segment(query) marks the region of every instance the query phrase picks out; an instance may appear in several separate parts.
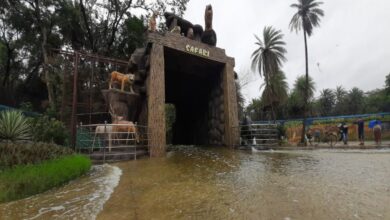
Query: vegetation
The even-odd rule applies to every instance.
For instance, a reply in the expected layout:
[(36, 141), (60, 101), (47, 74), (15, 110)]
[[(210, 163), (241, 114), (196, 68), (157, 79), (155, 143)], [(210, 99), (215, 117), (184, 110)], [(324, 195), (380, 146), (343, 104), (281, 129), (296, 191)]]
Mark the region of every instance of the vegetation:
[(20, 140), (29, 140), (31, 137), (31, 128), (26, 117), (23, 116), (21, 112), (17, 111), (12, 111), (8, 110), (0, 113), (0, 140), (12, 141), (12, 142)]
[(43, 192), (49, 189), (63, 184), (89, 171), (92, 162), (84, 156), (78, 155), (70, 155), (62, 158), (46, 161), (40, 164), (23, 166), (17, 166), (11, 169), (8, 169), (0, 172), (0, 202), (8, 201), (23, 198), (34, 194)]
[[(327, 88), (322, 90), (319, 97), (314, 98), (315, 85), (311, 77), (309, 77), (308, 117), (316, 117), (340, 115), (367, 114), (390, 111), (390, 96), (387, 92), (387, 85), (383, 88), (365, 92), (358, 88), (353, 88), (349, 91), (345, 90), (342, 86), (338, 86), (334, 89)], [(304, 101), (302, 95), (305, 89), (305, 80), (304, 76), (299, 76), (295, 82), (293, 87), (290, 91), (286, 102), (275, 109), (276, 115), (278, 119), (286, 119), (303, 118), (303, 109)], [(252, 120), (256, 121), (261, 120), (267, 120), (267, 117), (265, 117), (263, 96), (259, 97), (261, 98), (253, 99), (250, 104), (246, 107), (245, 112), (251, 116)]]
[(37, 164), (47, 160), (55, 159), (64, 156), (70, 155), (74, 153), (70, 148), (66, 147), (58, 146), (53, 144), (38, 142), (40, 143), (28, 142), (23, 142), (21, 143), (11, 143), (13, 144), (0, 143), (0, 170), (6, 169), (14, 166), (32, 164)]
[[(32, 111), (44, 112), (49, 108), (53, 116), (64, 121), (69, 121), (69, 106), (72, 89), (71, 83), (72, 66), (68, 57), (53, 56), (52, 49), (82, 50), (87, 53), (92, 53), (127, 60), (136, 48), (144, 46), (144, 34), (146, 29), (144, 23), (154, 10), (161, 16), (168, 10), (182, 16), (189, 0), (134, 1), (130, 0), (103, 1), (82, 0), (78, 1), (66, 0), (57, 1), (51, 0), (40, 1), (20, 0), (5, 0), (0, 2), (0, 95), (0, 103), (17, 107), (27, 100), (32, 103)], [(80, 80), (83, 80), (84, 75), (80, 74)], [(134, 14), (141, 14), (139, 17)], [(102, 76), (97, 74), (100, 79)]]
[(70, 135), (62, 122), (53, 118), (52, 118), (47, 115), (43, 115), (43, 116), (31, 119), (31, 127), (33, 128), (32, 133), (34, 142), (35, 141), (39, 142), (56, 143), (54, 144), (69, 146), (70, 139)]
[(280, 70), (283, 61), (287, 60), (284, 55), (286, 51), (284, 47), (285, 43), (282, 39), (283, 35), (280, 30), (276, 30), (271, 27), (265, 27), (263, 31), (263, 39), (261, 39), (255, 35), (257, 48), (252, 54), (252, 70), (259, 73), (259, 75), (264, 77), (264, 84), (265, 88), (263, 92), (264, 102), (271, 109), (273, 121), (276, 119), (274, 108), (279, 105), (281, 100), (283, 100), (286, 95), (284, 85), (279, 85), (280, 82), (284, 82), (285, 78), (284, 74)]
[[(309, 84), (308, 56), (307, 37), (310, 37), (312, 35), (314, 27), (319, 26), (321, 17), (324, 16), (324, 11), (318, 7), (323, 3), (315, 0), (298, 0), (298, 4), (292, 4), (291, 7), (297, 9), (297, 11), (292, 18), (290, 25), (291, 30), (295, 30), (297, 31), (303, 30), (304, 38), (305, 49), (306, 71), (305, 75), (306, 79), (306, 88), (309, 88), (308, 84)], [(303, 125), (302, 130), (301, 143), (304, 143), (305, 139), (304, 134), (305, 128), (309, 95), (308, 91), (305, 91), (303, 98), (304, 99), (303, 114)]]
[[(0, 202), (5, 201), (22, 198), (34, 194), (42, 192), (53, 187), (58, 186), (74, 178), (79, 176), (89, 170), (91, 163), (88, 158), (75, 155), (72, 149), (65, 147), (61, 147), (53, 144), (54, 141), (60, 142), (62, 139), (61, 134), (64, 134), (64, 127), (62, 123), (53, 119), (49, 120), (47, 116), (39, 117), (35, 119), (27, 119), (21, 112), (12, 110), (0, 112)], [(29, 140), (44, 140), (51, 143), (33, 142)]]

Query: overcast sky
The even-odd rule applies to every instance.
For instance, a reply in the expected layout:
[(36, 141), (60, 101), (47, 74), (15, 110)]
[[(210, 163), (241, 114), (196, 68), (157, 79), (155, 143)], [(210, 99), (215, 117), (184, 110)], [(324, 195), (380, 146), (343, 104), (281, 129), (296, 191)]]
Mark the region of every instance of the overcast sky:
[[(335, 88), (338, 84), (348, 89), (357, 86), (365, 91), (384, 87), (385, 76), (390, 72), (390, 0), (323, 0), (324, 4), (320, 7), (324, 10), (325, 15), (322, 19), (320, 27), (315, 29), (312, 37), (308, 39), (309, 59), (309, 73), (313, 78), (316, 84), (316, 96), (323, 88)], [(282, 68), (286, 75), (290, 89), (298, 75), (304, 74), (305, 68), (303, 33), (290, 32), (289, 23), (296, 10), (289, 6), (298, 0), (247, 0), (243, 1), (229, 0), (190, 0), (184, 18), (195, 24), (204, 24), (204, 9), (207, 4), (212, 4), (214, 13), (213, 26), (218, 38), (217, 46), (226, 50), (227, 55), (235, 58), (236, 64), (235, 70), (242, 76), (250, 70), (250, 55), (256, 48), (254, 34), (261, 36), (264, 27), (270, 25), (283, 31), (287, 52), (287, 61)], [(251, 74), (252, 82), (242, 90), (247, 102), (261, 94), (259, 88), (263, 81), (255, 74)]]

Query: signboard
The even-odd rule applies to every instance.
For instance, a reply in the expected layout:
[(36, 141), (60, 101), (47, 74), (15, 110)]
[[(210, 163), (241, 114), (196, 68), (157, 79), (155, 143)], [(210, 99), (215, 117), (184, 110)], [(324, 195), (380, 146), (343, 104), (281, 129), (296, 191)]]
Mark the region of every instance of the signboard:
[(186, 46), (186, 50), (187, 52), (202, 56), (207, 57), (211, 56), (210, 55), (210, 51), (209, 51), (205, 49), (200, 48), (192, 46), (188, 44)]

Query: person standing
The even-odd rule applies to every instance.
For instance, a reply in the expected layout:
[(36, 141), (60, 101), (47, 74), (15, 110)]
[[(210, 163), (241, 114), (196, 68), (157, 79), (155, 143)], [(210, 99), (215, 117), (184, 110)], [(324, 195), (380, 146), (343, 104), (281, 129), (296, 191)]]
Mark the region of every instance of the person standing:
[(373, 128), (374, 136), (376, 144), (379, 145), (381, 144), (381, 130), (382, 130), (381, 126), (381, 122), (378, 120), (376, 120), (376, 122)]
[(358, 128), (358, 136), (360, 143), (360, 145), (364, 145), (364, 120), (361, 118), (359, 118), (357, 122)]
[(343, 139), (344, 145), (347, 145), (348, 143), (348, 125), (344, 123), (342, 129), (343, 135)]

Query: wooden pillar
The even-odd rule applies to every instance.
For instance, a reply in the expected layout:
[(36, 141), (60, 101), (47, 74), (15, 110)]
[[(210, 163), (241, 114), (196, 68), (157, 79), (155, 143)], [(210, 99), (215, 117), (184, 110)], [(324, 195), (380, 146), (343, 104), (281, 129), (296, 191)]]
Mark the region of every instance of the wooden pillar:
[(233, 147), (238, 144), (239, 140), (239, 134), (237, 128), (239, 124), (238, 119), (238, 109), (237, 104), (236, 89), (234, 77), (234, 72), (233, 68), (234, 68), (233, 64), (228, 62), (225, 66), (223, 73), (223, 79), (224, 101), (225, 127), (224, 144), (229, 147)]
[(151, 50), (150, 57), (150, 71), (147, 82), (147, 99), (148, 115), (147, 119), (148, 133), (148, 141), (150, 156), (153, 157), (160, 157), (165, 156), (166, 150), (166, 139), (165, 116), (165, 75), (164, 54), (164, 50), (163, 46), (158, 44), (154, 43)]

